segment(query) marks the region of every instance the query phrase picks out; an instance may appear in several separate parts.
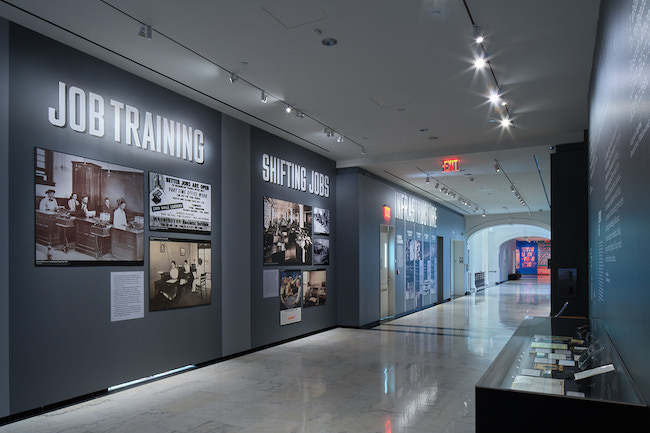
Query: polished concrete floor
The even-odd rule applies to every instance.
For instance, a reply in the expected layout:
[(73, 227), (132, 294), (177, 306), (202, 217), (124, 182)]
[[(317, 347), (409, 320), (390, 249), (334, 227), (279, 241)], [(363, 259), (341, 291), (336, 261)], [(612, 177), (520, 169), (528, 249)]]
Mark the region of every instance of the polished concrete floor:
[(550, 312), (550, 288), (548, 279), (525, 278), (484, 290), (383, 324), (370, 330), (336, 329), (171, 377), (111, 394), (94, 400), (0, 427), (0, 432), (134, 433), (167, 432), (215, 433), (360, 432), (398, 432), (413, 433), (436, 432), (474, 432), (474, 386), (525, 316), (548, 316)]

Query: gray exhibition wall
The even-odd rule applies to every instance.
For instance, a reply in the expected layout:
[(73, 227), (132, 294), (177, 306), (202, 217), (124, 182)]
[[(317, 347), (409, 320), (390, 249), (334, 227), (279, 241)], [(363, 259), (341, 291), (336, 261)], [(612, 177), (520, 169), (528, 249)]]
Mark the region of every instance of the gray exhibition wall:
[[(250, 229), (251, 251), (250, 257), (251, 293), (250, 298), (252, 346), (254, 348), (285, 340), (336, 325), (338, 287), (336, 285), (336, 276), (337, 250), (336, 241), (339, 236), (333, 223), (337, 219), (335, 162), (257, 128), (251, 128), (251, 205), (250, 209), (251, 221)], [(264, 265), (263, 206), (264, 197), (268, 197), (329, 210), (330, 226), (329, 236), (313, 236), (329, 240), (329, 265)], [(280, 326), (280, 303), (279, 292), (274, 296), (264, 297), (263, 291), (264, 285), (263, 277), (265, 270), (292, 270), (326, 269), (327, 281), (326, 304), (302, 309), (302, 318), (301, 322)], [(296, 164), (305, 168), (307, 177), (306, 191), (288, 187), (286, 181), (283, 185), (264, 181), (262, 175), (264, 154)], [(327, 175), (329, 179), (329, 198), (309, 192), (312, 171)]]
[(222, 356), (227, 356), (251, 349), (251, 310), (250, 306), (251, 292), (245, 289), (251, 287), (250, 259), (251, 253), (250, 231), (251, 223), (250, 184), (251, 184), (250, 125), (222, 113), (222, 168), (223, 188), (222, 203), (229, 205), (222, 206), (222, 243), (226, 252), (222, 257), (223, 278), (222, 283), (222, 327), (224, 331), (222, 337)]
[[(10, 413), (16, 413), (58, 402), (177, 367), (212, 360), (221, 357), (221, 148), (221, 114), (101, 61), (10, 23), (9, 38), (9, 140), (2, 147), (2, 152), (8, 152), (9, 169), (3, 185), (9, 187), (8, 223), (0, 226), (9, 228), (8, 248), (11, 253), (8, 261), (9, 297), (9, 379)], [(34, 155), (35, 146), (143, 170), (146, 178), (149, 170), (210, 184), (212, 189), (212, 234), (150, 232), (146, 223), (144, 237), (144, 266), (35, 266)], [(148, 312), (148, 297), (144, 301), (144, 318), (111, 323), (111, 272), (143, 270), (146, 294), (149, 286), (148, 241), (150, 236), (212, 241), (212, 304), (203, 306), (154, 312)], [(142, 112), (150, 112), (202, 130), (204, 134), (205, 162), (199, 164), (116, 142), (113, 127), (115, 121), (110, 98), (136, 107)], [(48, 121), (48, 107), (58, 107), (59, 81), (83, 90), (89, 98), (92, 91), (106, 99), (106, 134), (102, 137), (72, 131), (69, 121), (64, 127), (56, 127)], [(148, 198), (146, 180), (143, 195)]]
[(650, 236), (648, 188), (650, 177), (648, 169), (650, 136), (648, 129), (650, 122), (650, 98), (647, 88), (650, 76), (647, 60), (649, 34), (650, 6), (644, 3), (607, 0), (601, 3), (590, 96), (589, 161), (589, 218), (590, 315), (605, 322), (606, 328), (646, 401), (650, 401), (650, 371), (647, 367), (650, 356), (650, 321), (647, 316), (650, 305), (650, 291), (648, 287), (648, 252)]
[[(451, 291), (450, 275), (451, 259), (451, 239), (465, 241), (465, 226), (464, 217), (460, 214), (436, 203), (438, 220), (436, 228), (395, 219), (396, 203), (396, 192), (401, 192), (426, 202), (433, 203), (425, 198), (403, 190), (391, 183), (356, 168), (339, 170), (337, 195), (339, 216), (336, 226), (345, 226), (345, 229), (339, 228), (341, 234), (345, 230), (346, 235), (340, 238), (339, 275), (339, 287), (346, 293), (359, 295), (348, 297), (359, 301), (339, 306), (339, 324), (346, 326), (362, 326), (380, 321), (379, 270), (380, 225), (389, 224), (395, 227), (396, 236), (401, 236), (406, 243), (408, 231), (412, 232), (414, 239), (419, 232), (424, 240), (424, 233), (429, 235), (431, 243), (438, 235), (444, 238), (442, 251), (436, 251), (443, 263), (442, 283), (443, 299), (449, 299)], [(399, 273), (395, 278), (395, 314), (399, 315), (408, 313), (435, 303), (437, 299), (430, 297), (422, 301), (405, 300), (405, 266), (398, 267)], [(392, 208), (392, 216), (389, 223), (384, 219), (383, 208), (384, 204)], [(402, 244), (395, 248), (404, 248)]]
[[(0, 202), (9, 203), (9, 185), (8, 107), (9, 82), (8, 75), (8, 22), (0, 17)], [(10, 414), (9, 398), (9, 272), (2, 272), (0, 276), (0, 418)], [(0, 239), (6, 240), (0, 242), (0, 263), (9, 263), (9, 244), (7, 240), (9, 236), (8, 218), (9, 214), (9, 206), (4, 206), (0, 213)]]

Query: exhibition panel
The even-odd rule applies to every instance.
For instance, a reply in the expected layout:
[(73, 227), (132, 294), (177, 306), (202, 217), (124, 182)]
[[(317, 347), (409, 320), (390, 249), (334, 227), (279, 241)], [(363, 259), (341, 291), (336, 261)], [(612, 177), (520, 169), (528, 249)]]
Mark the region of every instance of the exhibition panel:
[[(10, 209), (8, 213), (9, 283), (9, 410), (14, 414), (103, 390), (112, 386), (180, 367), (218, 359), (221, 355), (221, 285), (221, 244), (220, 233), (221, 215), (221, 113), (15, 24), (9, 23), (8, 37), (1, 40), (8, 48), (8, 62), (2, 66), (8, 71), (8, 181)], [(149, 241), (150, 230), (165, 228), (165, 241)], [(176, 261), (177, 278), (171, 277), (171, 261)]]

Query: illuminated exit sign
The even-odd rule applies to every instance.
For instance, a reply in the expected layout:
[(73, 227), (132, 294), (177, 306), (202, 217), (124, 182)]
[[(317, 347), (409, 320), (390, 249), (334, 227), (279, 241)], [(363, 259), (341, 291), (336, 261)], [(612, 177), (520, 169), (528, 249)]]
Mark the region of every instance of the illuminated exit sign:
[(442, 171), (445, 172), (450, 172), (459, 171), (459, 159), (451, 159), (447, 160), (443, 160), (442, 167)]

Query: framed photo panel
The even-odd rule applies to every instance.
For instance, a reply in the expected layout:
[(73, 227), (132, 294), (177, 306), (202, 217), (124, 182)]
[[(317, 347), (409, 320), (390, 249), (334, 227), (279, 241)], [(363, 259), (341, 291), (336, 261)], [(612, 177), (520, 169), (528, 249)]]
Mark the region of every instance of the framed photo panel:
[(263, 232), (264, 265), (312, 265), (312, 206), (305, 205), (268, 197), (264, 197)]
[(208, 184), (158, 173), (149, 172), (149, 226), (150, 230), (211, 233), (211, 186)]
[(37, 266), (58, 265), (90, 265), (143, 264), (144, 258), (144, 174), (142, 170), (41, 148), (35, 148), (34, 160), (35, 190), (34, 204), (35, 212), (35, 262)]
[(149, 311), (157, 311), (196, 306), (210, 304), (212, 291), (211, 254), (211, 241), (150, 238), (149, 243), (150, 259), (149, 264)]

